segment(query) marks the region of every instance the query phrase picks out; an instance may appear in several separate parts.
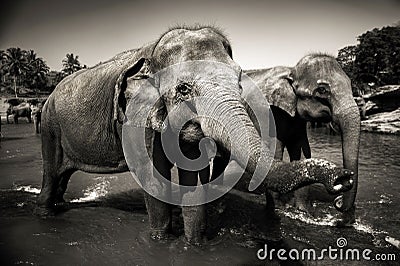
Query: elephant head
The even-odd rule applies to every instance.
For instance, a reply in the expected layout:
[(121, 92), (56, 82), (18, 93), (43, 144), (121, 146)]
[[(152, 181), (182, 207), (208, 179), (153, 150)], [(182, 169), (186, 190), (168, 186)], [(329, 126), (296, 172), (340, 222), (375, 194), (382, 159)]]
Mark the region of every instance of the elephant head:
[(357, 189), (358, 171), (358, 161), (360, 130), (360, 118), (358, 108), (353, 98), (352, 93), (351, 83), (349, 78), (342, 69), (336, 60), (331, 56), (323, 54), (312, 54), (304, 57), (298, 62), (294, 68), (284, 67), (279, 67), (268, 69), (264, 75), (260, 75), (251, 70), (248, 74), (258, 83), (271, 104), (284, 110), (292, 116), (295, 116), (296, 112), (302, 118), (309, 121), (333, 122), (339, 126), (341, 130), (343, 159), (344, 168), (351, 169), (354, 173), (354, 185), (352, 189), (335, 200), (335, 208), (350, 215), (349, 219), (354, 221), (354, 203)]
[[(216, 29), (206, 27), (193, 30), (181, 28), (173, 29), (162, 35), (152, 49), (150, 53), (140, 58), (120, 75), (115, 96), (116, 106), (115, 116), (121, 123), (126, 112), (133, 114), (129, 119), (133, 121), (141, 121), (139, 124), (158, 132), (162, 131), (165, 123), (164, 119), (168, 116), (167, 123), (172, 131), (179, 131), (181, 139), (190, 142), (197, 142), (204, 137), (208, 137), (214, 140), (219, 147), (230, 152), (243, 168), (247, 168), (250, 172), (254, 172), (261, 153), (260, 137), (249, 117), (241, 97), (241, 68), (232, 58), (231, 46), (225, 36)], [(175, 70), (166, 74), (158, 74), (161, 70), (173, 66)], [(187, 122), (182, 129), (182, 120), (190, 117), (197, 117)], [(151, 85), (144, 88), (139, 85), (148, 81)], [(268, 172), (270, 161), (265, 166), (264, 174)], [(190, 102), (195, 97), (204, 99), (203, 100)], [(127, 110), (127, 101), (130, 101), (131, 110)], [(179, 113), (173, 110), (179, 107)]]

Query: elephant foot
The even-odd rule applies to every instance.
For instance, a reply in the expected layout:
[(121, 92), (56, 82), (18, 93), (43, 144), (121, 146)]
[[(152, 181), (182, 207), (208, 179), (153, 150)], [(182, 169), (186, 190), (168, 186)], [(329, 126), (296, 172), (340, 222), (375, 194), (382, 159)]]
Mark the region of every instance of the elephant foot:
[(55, 216), (60, 213), (67, 211), (69, 209), (67, 203), (65, 202), (61, 202), (51, 205), (39, 205), (34, 209), (33, 214), (39, 217), (42, 217)]
[(55, 200), (53, 199), (49, 199), (42, 195), (39, 195), (39, 196), (36, 203), (37, 205), (33, 212), (35, 216), (43, 217), (50, 216), (54, 216), (58, 214), (67, 210), (66, 201), (65, 203), (64, 199), (60, 200), (60, 199)]
[(198, 246), (204, 243), (204, 235), (206, 228), (206, 218), (205, 214), (206, 210), (204, 205), (199, 206), (186, 206), (182, 207), (182, 215), (184, 223), (184, 228), (185, 240), (192, 245)]
[(57, 196), (55, 201), (55, 205), (64, 205), (66, 202), (63, 197), (64, 196)]
[(204, 245), (208, 240), (206, 236), (199, 234), (201, 235), (191, 236), (184, 236), (183, 241), (186, 244), (190, 246), (194, 246), (198, 247)]
[(35, 216), (42, 217), (42, 218), (54, 216), (58, 213), (57, 208), (53, 207), (45, 206), (36, 206), (38, 207), (34, 208), (33, 213)]

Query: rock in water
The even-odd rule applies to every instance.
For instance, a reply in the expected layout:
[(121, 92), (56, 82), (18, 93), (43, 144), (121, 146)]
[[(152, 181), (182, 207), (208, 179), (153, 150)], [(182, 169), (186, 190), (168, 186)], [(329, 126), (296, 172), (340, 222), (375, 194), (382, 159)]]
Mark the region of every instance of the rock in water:
[(367, 95), (362, 96), (366, 102), (365, 108), (368, 119), (361, 121), (361, 131), (371, 132), (391, 134), (400, 134), (400, 85), (389, 85), (378, 88), (374, 93)]
[(368, 117), (368, 119), (361, 122), (361, 131), (372, 132), (391, 134), (396, 134), (400, 135), (400, 108), (399, 108), (395, 110), (390, 112), (385, 112), (372, 115)]

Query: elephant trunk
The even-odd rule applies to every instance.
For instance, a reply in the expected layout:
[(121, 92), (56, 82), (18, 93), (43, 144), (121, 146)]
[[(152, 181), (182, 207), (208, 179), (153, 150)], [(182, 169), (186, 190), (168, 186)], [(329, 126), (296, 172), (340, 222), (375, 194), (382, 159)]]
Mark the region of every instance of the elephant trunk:
[[(232, 158), (236, 160), (240, 166), (250, 173), (254, 173), (258, 167), (259, 174), (265, 177), (271, 164), (274, 155), (267, 148), (261, 149), (262, 145), (262, 141), (254, 125), (251, 120), (239, 95), (232, 97), (232, 93), (228, 91), (224, 94), (223, 90), (219, 90), (216, 97), (215, 92), (210, 93), (210, 100), (206, 102), (201, 109), (198, 105), (198, 110), (204, 110), (199, 112), (203, 117), (201, 124), (202, 129), (205, 135), (214, 139), (222, 148), (230, 151)], [(208, 99), (207, 93), (204, 98)]]
[[(234, 100), (229, 94), (216, 97), (209, 101), (200, 109), (198, 105), (198, 110), (204, 110), (200, 114), (206, 114), (201, 122), (201, 127), (205, 135), (212, 138), (224, 148), (229, 150), (233, 157), (241, 167), (245, 169), (250, 175), (244, 175), (235, 187), (245, 191), (253, 191), (256, 193), (264, 193), (267, 188), (275, 191), (284, 193), (305, 185), (318, 182), (323, 183), (330, 193), (337, 193), (350, 189), (348, 184), (336, 186), (341, 177), (350, 177), (349, 173), (345, 173), (340, 169), (326, 161), (314, 159), (301, 161), (297, 163), (289, 163), (273, 160), (274, 154), (263, 141), (251, 120), (240, 98)], [(285, 176), (284, 180), (281, 175)]]
[(350, 170), (354, 173), (353, 178), (354, 183), (352, 189), (335, 199), (335, 206), (339, 211), (346, 212), (352, 212), (351, 216), (354, 216), (354, 204), (357, 190), (358, 180), (358, 163), (360, 139), (360, 116), (358, 108), (353, 98), (350, 98), (341, 104), (342, 108), (337, 108), (333, 113), (333, 121), (339, 125), (341, 131), (342, 143), (343, 167)]

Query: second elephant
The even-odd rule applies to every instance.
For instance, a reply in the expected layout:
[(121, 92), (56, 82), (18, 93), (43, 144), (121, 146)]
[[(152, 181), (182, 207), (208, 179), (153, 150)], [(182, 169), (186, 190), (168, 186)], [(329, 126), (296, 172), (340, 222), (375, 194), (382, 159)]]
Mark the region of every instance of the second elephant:
[(15, 106), (10, 105), (8, 109), (6, 115), (7, 123), (9, 123), (9, 115), (13, 115), (14, 123), (17, 124), (18, 124), (18, 118), (21, 117), (25, 117), (27, 118), (29, 123), (31, 123), (31, 109), (29, 103), (25, 103), (25, 102)]
[[(357, 190), (358, 174), (358, 165), (360, 130), (360, 117), (357, 105), (353, 98), (350, 80), (334, 57), (324, 54), (317, 53), (305, 56), (293, 67), (276, 67), (268, 69), (253, 70), (245, 71), (261, 90), (271, 105), (276, 120), (278, 139), (278, 148), (281, 141), (282, 146), (287, 146), (291, 160), (300, 160), (300, 149), (302, 149), (306, 158), (311, 156), (308, 144), (305, 121), (328, 122), (333, 122), (339, 126), (342, 139), (343, 165), (354, 172), (355, 184), (351, 190), (343, 194), (343, 198), (335, 203), (335, 207), (343, 213), (343, 224), (355, 223), (355, 199)], [(282, 139), (282, 135), (292, 135), (292, 142)], [(283, 149), (279, 149), (275, 156), (282, 159)], [(279, 132), (282, 128), (282, 124), (287, 125), (294, 122), (291, 127), (283, 128), (283, 132)], [(286, 131), (295, 131), (290, 134)]]

